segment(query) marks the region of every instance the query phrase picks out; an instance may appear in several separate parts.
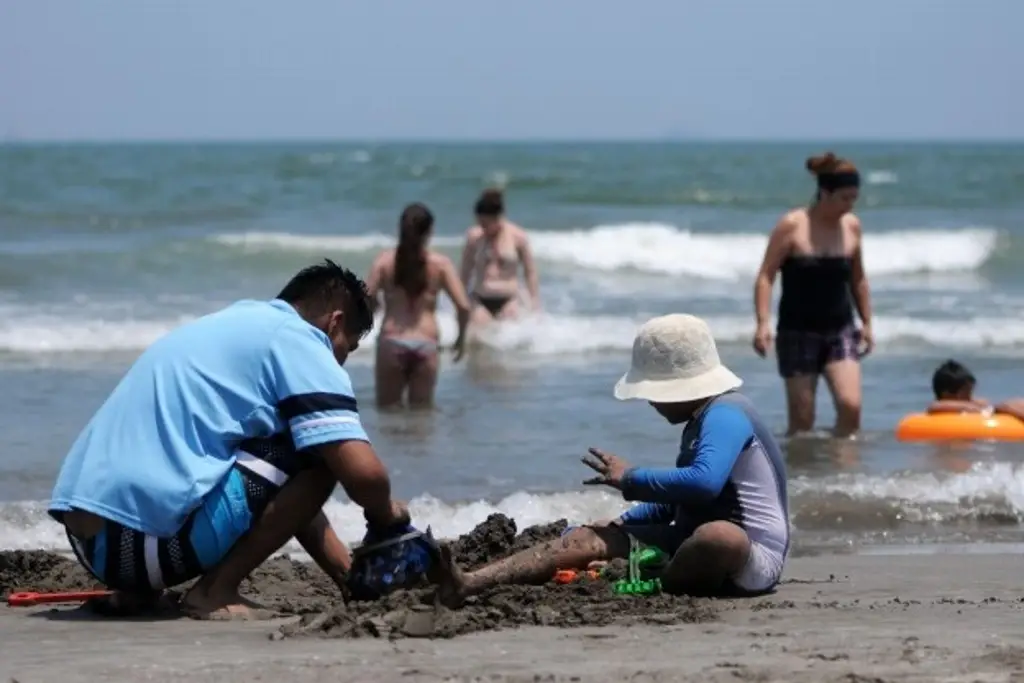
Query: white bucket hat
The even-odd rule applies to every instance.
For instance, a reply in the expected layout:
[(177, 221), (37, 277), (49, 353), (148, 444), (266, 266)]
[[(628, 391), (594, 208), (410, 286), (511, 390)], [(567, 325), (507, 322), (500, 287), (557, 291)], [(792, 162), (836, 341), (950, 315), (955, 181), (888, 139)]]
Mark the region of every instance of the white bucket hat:
[(640, 327), (633, 342), (631, 368), (615, 385), (614, 394), (618, 400), (639, 399), (662, 403), (673, 403), (693, 401), (716, 396), (741, 386), (743, 381), (721, 363), (714, 339), (706, 322), (695, 316), (684, 314), (672, 314), (651, 319)]

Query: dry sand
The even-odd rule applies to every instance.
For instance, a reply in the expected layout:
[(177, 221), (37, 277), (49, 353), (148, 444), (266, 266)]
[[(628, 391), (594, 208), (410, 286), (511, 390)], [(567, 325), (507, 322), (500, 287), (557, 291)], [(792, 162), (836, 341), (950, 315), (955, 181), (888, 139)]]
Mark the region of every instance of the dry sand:
[[(415, 590), (382, 605), (332, 610), (325, 585), (315, 569), (277, 559), (252, 577), (251, 587), (263, 598), (300, 616), (277, 622), (224, 623), (177, 620), (124, 622), (98, 619), (73, 608), (0, 608), (0, 675), (20, 681), (254, 681), (575, 681), (865, 681), (1024, 681), (1024, 589), (1020, 584), (1021, 557), (1013, 554), (881, 556), (849, 555), (796, 558), (789, 563), (786, 582), (773, 597), (750, 600), (627, 599), (612, 597), (599, 585), (505, 589), (484, 597), (462, 613), (441, 613), (432, 639), (401, 637), (404, 627), (415, 633), (420, 612), (408, 606), (421, 600)], [(76, 571), (51, 555), (4, 553), (0, 555), (0, 592), (15, 587), (52, 589), (90, 585)], [(463, 539), (460, 556), (472, 565), (520, 546), (507, 522), (496, 518), (470, 544)], [(24, 586), (25, 576), (38, 576), (38, 585)], [(501, 628), (459, 636), (464, 631)]]

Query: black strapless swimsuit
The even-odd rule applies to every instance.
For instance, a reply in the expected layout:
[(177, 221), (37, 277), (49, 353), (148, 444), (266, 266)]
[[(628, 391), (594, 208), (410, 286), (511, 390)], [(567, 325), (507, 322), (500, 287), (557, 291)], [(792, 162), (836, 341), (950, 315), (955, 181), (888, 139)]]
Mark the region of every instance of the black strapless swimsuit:
[(846, 360), (858, 360), (861, 335), (855, 324), (850, 284), (852, 272), (852, 257), (801, 255), (788, 257), (781, 266), (782, 294), (779, 304), (777, 332), (775, 345), (780, 375), (785, 378), (803, 375), (820, 375), (828, 364)]

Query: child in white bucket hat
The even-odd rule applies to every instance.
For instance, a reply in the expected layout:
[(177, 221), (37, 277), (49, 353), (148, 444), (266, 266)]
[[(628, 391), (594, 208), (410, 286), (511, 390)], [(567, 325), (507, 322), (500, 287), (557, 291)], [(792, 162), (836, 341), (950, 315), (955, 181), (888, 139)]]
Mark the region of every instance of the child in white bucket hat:
[(651, 319), (640, 328), (633, 343), (631, 368), (615, 385), (615, 397), (620, 400), (641, 399), (656, 403), (680, 403), (698, 401), (739, 388), (743, 381), (721, 363), (715, 342), (707, 324), (701, 318), (684, 314), (673, 314)]
[(500, 583), (535, 583), (550, 580), (557, 569), (583, 569), (595, 563), (628, 556), (632, 542), (659, 548), (672, 558), (661, 577), (664, 588), (671, 592), (720, 595), (758, 595), (773, 591), (781, 576), (790, 541), (785, 465), (778, 444), (749, 401), (736, 391), (743, 382), (722, 364), (711, 332), (706, 322), (692, 315), (675, 314), (651, 319), (640, 328), (634, 340), (631, 367), (615, 386), (616, 399), (646, 399), (670, 424), (686, 423), (674, 466), (665, 468), (635, 467), (614, 455), (592, 447), (582, 461), (599, 475), (583, 483), (610, 486), (622, 492), (624, 499), (640, 502), (615, 520), (574, 528), (557, 540), (542, 544), (469, 573), (463, 573), (454, 562), (447, 547), (443, 547), (438, 597), (452, 607), (467, 597)]

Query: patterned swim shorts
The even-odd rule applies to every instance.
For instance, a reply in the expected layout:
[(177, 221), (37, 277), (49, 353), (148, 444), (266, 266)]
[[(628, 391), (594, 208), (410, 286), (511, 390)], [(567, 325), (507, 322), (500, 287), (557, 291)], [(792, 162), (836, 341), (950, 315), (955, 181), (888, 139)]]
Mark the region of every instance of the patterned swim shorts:
[(784, 379), (802, 375), (821, 375), (828, 364), (840, 361), (860, 359), (859, 346), (861, 339), (861, 332), (852, 324), (838, 331), (827, 333), (790, 330), (778, 330), (775, 344), (779, 373)]
[(80, 563), (100, 582), (109, 588), (139, 593), (148, 593), (175, 586), (198, 577), (218, 563), (259, 517), (289, 478), (315, 464), (311, 455), (295, 451), (289, 434), (282, 434), (267, 438), (247, 440), (239, 446), (234, 466), (188, 517), (178, 533), (168, 538), (157, 538), (108, 520), (99, 534), (87, 539), (79, 539), (67, 532), (72, 549)]

